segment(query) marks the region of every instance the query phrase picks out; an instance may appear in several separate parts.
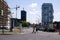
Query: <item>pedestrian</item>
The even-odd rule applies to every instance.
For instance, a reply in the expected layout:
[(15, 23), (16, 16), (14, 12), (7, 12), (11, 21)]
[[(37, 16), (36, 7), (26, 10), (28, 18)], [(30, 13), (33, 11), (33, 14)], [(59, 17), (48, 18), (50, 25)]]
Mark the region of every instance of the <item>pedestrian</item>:
[(36, 33), (35, 30), (36, 32), (36, 27), (34, 23), (33, 22), (32, 28), (33, 26), (33, 32), (31, 33)]
[(36, 32), (38, 32), (39, 28), (38, 24), (37, 26), (36, 24)]

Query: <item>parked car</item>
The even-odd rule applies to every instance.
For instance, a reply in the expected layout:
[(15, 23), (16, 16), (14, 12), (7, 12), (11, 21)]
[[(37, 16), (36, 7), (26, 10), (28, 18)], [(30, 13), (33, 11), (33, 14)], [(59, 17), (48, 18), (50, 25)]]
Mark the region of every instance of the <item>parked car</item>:
[(42, 27), (38, 29), (40, 29), (40, 31), (45, 31), (45, 29), (46, 28)]
[(40, 31), (44, 31), (46, 29), (43, 27), (42, 27), (39, 26), (35, 28)]
[(55, 32), (55, 28), (47, 28), (47, 32)]
[(40, 31), (42, 31), (46, 32), (44, 31), (49, 32), (55, 32), (55, 28), (51, 27), (46, 28), (48, 27), (43, 27), (37, 26), (36, 29)]
[(0, 27), (0, 29), (3, 29), (8, 30), (8, 28), (6, 27)]

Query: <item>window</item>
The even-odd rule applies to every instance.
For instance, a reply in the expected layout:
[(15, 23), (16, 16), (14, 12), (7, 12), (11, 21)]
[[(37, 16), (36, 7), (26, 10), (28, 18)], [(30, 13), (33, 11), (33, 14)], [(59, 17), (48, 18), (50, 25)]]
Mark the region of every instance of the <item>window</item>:
[(1, 9), (0, 11), (0, 16), (1, 14)]
[(0, 15), (3, 15), (3, 10), (0, 10)]

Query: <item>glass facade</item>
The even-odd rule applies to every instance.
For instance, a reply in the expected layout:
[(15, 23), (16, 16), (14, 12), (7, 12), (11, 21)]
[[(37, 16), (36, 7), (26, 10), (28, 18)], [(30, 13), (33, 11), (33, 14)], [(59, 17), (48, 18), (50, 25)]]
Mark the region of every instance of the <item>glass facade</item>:
[(26, 21), (26, 12), (27, 11), (23, 10), (21, 12), (21, 19), (22, 21)]
[(43, 25), (48, 24), (52, 24), (53, 22), (53, 7), (52, 3), (43, 3), (42, 6), (42, 23)]

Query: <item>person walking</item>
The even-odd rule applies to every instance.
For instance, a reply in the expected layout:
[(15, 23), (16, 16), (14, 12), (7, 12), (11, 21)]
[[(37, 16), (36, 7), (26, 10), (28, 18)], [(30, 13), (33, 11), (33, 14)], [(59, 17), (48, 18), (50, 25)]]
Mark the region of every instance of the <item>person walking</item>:
[(35, 30), (36, 32), (36, 27), (34, 23), (33, 22), (32, 28), (33, 26), (33, 32), (31, 33), (36, 33)]
[(37, 33), (39, 29), (39, 25), (37, 23), (36, 27), (36, 31)]

